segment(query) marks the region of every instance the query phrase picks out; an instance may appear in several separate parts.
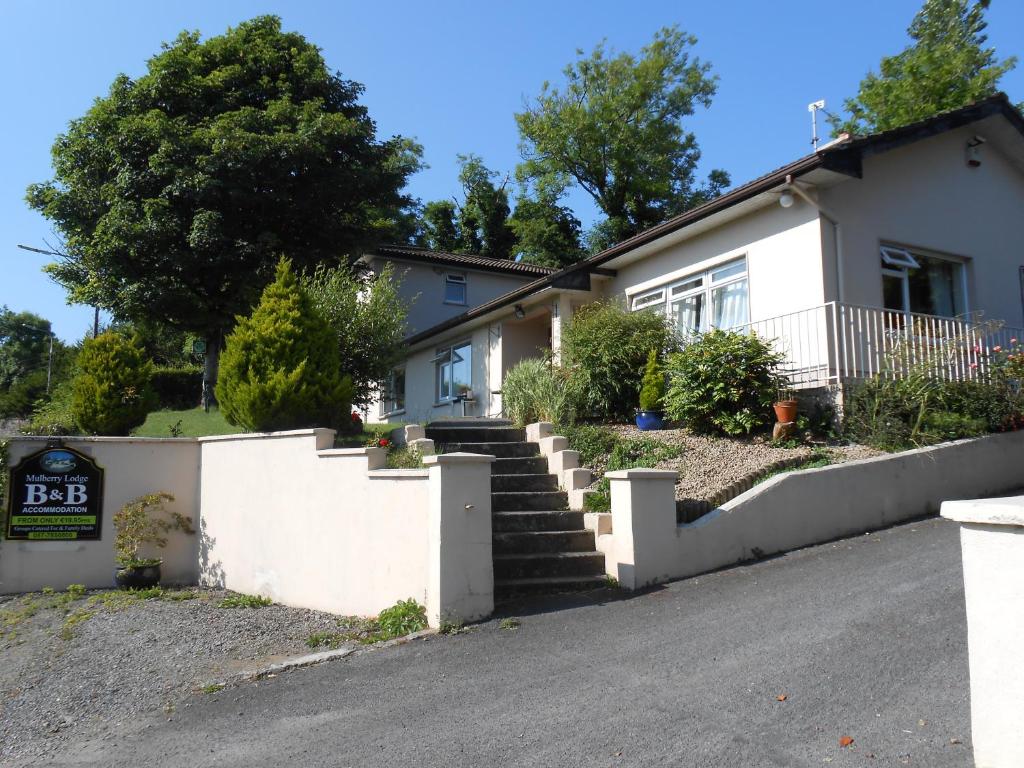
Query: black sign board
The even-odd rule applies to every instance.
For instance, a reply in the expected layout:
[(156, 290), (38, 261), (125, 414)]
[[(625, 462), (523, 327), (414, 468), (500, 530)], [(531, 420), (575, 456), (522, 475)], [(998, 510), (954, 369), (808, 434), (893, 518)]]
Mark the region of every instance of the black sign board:
[(8, 539), (25, 540), (101, 539), (103, 470), (89, 457), (65, 447), (50, 447), (25, 458), (10, 471), (8, 515), (6, 535)]

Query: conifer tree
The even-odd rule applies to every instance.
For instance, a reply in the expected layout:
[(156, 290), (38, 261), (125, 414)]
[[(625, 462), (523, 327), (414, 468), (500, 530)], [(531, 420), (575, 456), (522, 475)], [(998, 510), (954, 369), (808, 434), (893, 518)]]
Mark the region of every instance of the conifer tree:
[(137, 341), (115, 332), (109, 331), (86, 341), (78, 357), (79, 372), (72, 384), (72, 415), (78, 427), (87, 433), (114, 436), (126, 435), (144, 422), (149, 411), (156, 407), (156, 398), (151, 386), (152, 364), (145, 356)]

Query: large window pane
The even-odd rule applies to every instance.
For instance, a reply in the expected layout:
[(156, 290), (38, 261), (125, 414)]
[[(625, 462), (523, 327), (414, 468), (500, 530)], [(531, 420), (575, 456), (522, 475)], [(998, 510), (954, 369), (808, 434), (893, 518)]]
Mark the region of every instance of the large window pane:
[(883, 305), (885, 309), (895, 311), (907, 311), (904, 306), (903, 285), (903, 277), (898, 277), (893, 275), (883, 274)]
[(695, 333), (701, 329), (703, 314), (705, 293), (700, 293), (672, 302), (671, 306), (672, 316), (676, 329), (682, 333), (687, 334)]
[(748, 316), (747, 279), (738, 281), (712, 290), (712, 320), (711, 325), (716, 328), (728, 329), (737, 327), (748, 323)]
[(467, 343), (452, 349), (452, 396), (459, 395), (471, 390), (471, 372), (472, 358), (471, 345)]

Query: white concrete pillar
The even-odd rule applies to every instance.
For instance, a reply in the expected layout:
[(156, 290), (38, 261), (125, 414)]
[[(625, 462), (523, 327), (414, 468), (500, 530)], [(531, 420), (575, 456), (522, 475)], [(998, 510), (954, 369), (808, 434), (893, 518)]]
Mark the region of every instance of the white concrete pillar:
[(493, 612), (494, 602), (491, 513), (491, 466), (494, 456), (463, 453), (450, 453), (422, 457), (429, 472), (429, 503), (427, 613), (429, 624), (435, 628), (446, 622), (469, 621), (486, 617)]
[(553, 301), (551, 308), (551, 343), (552, 359), (557, 365), (560, 361), (561, 340), (563, 330), (572, 319), (572, 310), (571, 299), (568, 294), (560, 293)]
[(961, 523), (961, 543), (966, 602), (971, 698), (972, 738), (976, 768), (1008, 768), (1024, 766), (1024, 668), (1021, 662), (1021, 643), (1024, 638), (1024, 496), (1006, 498), (943, 502), (941, 512), (942, 517)]
[(677, 532), (674, 486), (679, 474), (670, 470), (632, 469), (609, 472), (604, 475), (610, 480), (611, 497), (613, 548), (606, 555), (606, 572), (618, 580), (621, 587), (632, 589), (666, 581), (674, 569), (672, 560)]

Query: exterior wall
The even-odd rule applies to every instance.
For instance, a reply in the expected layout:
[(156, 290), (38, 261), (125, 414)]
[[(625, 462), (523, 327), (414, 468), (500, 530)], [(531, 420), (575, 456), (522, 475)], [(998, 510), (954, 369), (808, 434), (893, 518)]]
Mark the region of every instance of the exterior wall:
[(755, 321), (818, 305), (824, 302), (822, 246), (822, 224), (816, 211), (805, 205), (785, 209), (773, 204), (617, 269), (619, 274), (605, 287), (606, 296), (628, 296), (745, 255), (747, 260), (751, 320)]
[[(65, 445), (91, 457), (105, 470), (101, 539), (89, 541), (0, 541), (0, 594), (40, 590), (46, 586), (61, 589), (74, 582), (92, 588), (113, 587), (115, 564), (113, 515), (126, 503), (145, 494), (162, 491), (171, 493), (176, 500), (167, 507), (192, 518), (198, 532), (199, 444), (193, 439), (105, 438), (66, 438)], [(195, 583), (197, 573), (198, 537), (176, 532), (169, 534), (167, 548), (147, 551), (146, 555), (163, 557), (162, 575), (165, 583)], [(24, 457), (46, 447), (49, 438), (15, 437), (9, 442), (9, 459), (12, 468)]]
[[(465, 312), (470, 309), (507, 293), (538, 278), (530, 275), (504, 274), (452, 266), (434, 265), (379, 258), (373, 260), (370, 268), (379, 271), (385, 262), (393, 262), (396, 272), (401, 278), (400, 296), (408, 308), (409, 335), (424, 330)], [(467, 280), (467, 305), (444, 304), (444, 278), (447, 272), (465, 276)]]
[(544, 351), (549, 349), (551, 322), (550, 315), (545, 310), (542, 314), (519, 321), (511, 319), (502, 324), (502, 359), (500, 368), (502, 375), (524, 359), (543, 357)]
[[(1019, 269), (1024, 263), (1024, 178), (989, 143), (981, 148), (982, 166), (970, 169), (965, 163), (965, 144), (970, 137), (986, 134), (983, 122), (874, 156), (864, 160), (863, 179), (854, 179), (821, 192), (821, 203), (835, 212), (841, 223), (844, 253), (844, 301), (871, 306), (882, 306), (882, 279), (880, 270), (879, 243), (885, 241), (968, 258), (969, 310), (983, 310), (986, 318), (1000, 319), (1013, 326), (1024, 326)], [(830, 300), (834, 298), (834, 281), (828, 282)], [(793, 207), (810, 208), (802, 202)]]
[(944, 500), (992, 495), (1024, 486), (1024, 430), (952, 443), (839, 465), (777, 475), (692, 523), (677, 525), (674, 497), (675, 472), (639, 469), (607, 473), (611, 480), (612, 526), (611, 541), (598, 541), (605, 552), (607, 572), (628, 588), (636, 588), (670, 579), (692, 576), (746, 560), (861, 533), (936, 511)]

